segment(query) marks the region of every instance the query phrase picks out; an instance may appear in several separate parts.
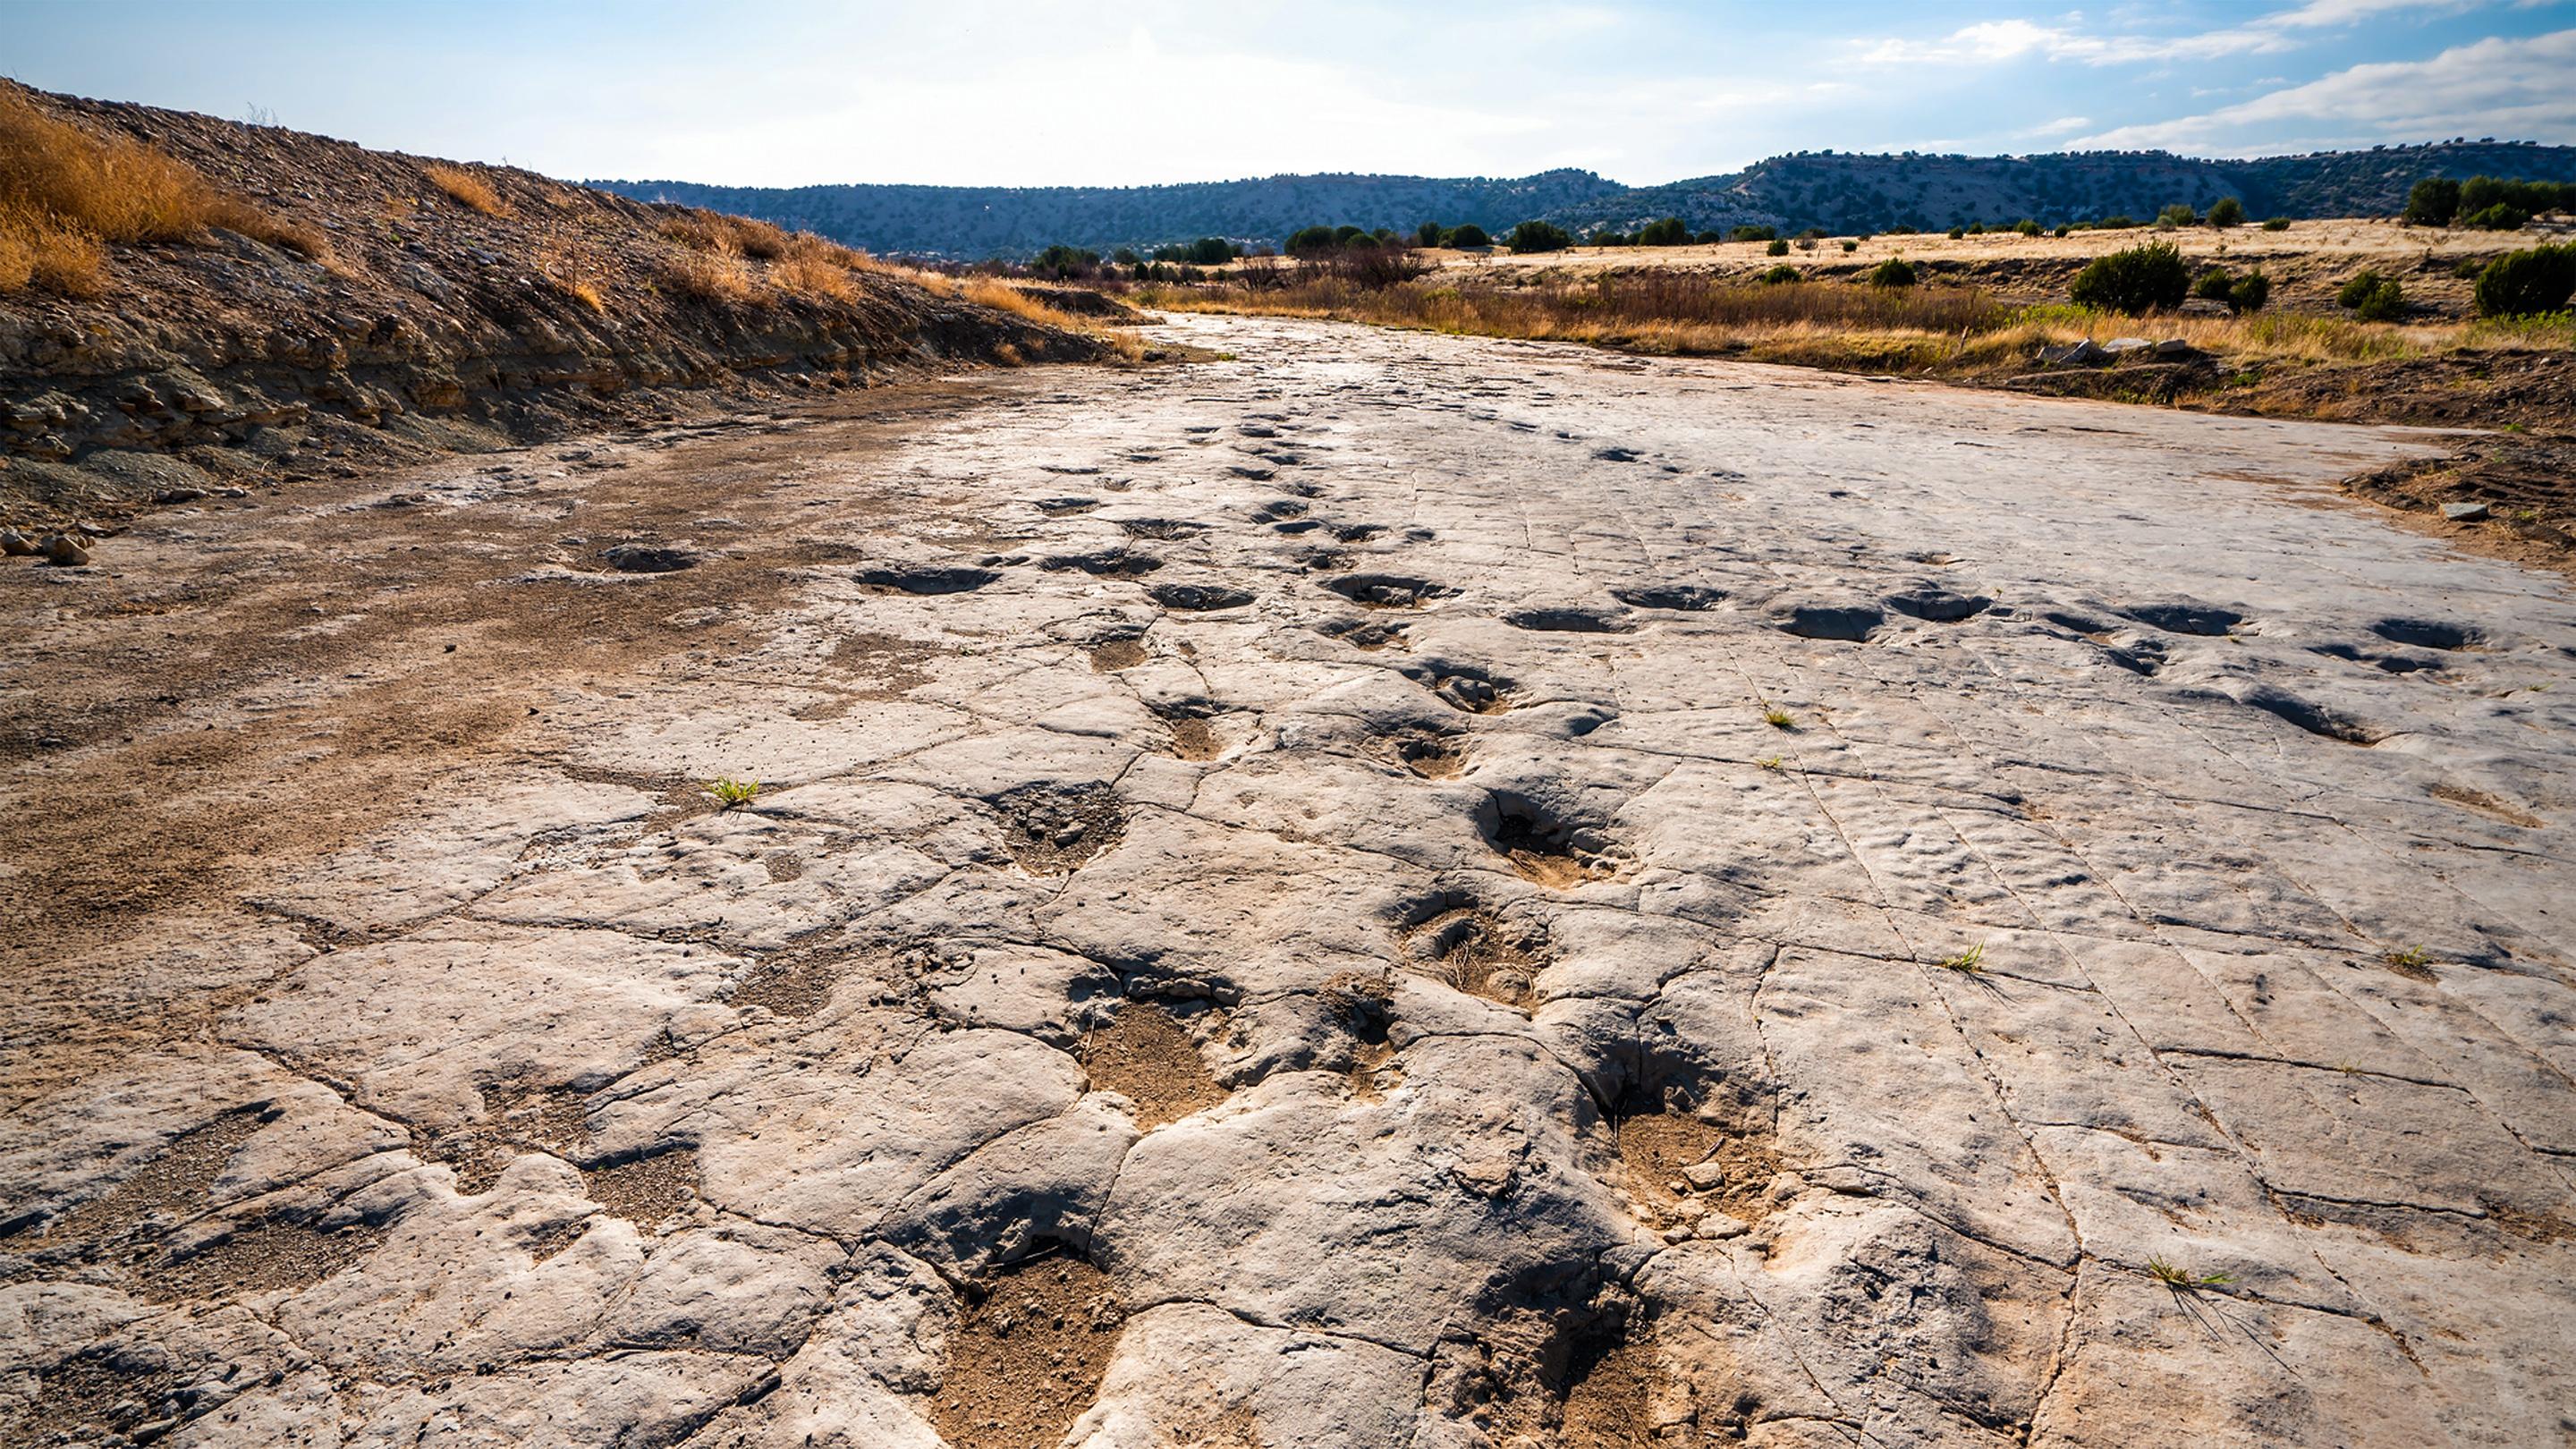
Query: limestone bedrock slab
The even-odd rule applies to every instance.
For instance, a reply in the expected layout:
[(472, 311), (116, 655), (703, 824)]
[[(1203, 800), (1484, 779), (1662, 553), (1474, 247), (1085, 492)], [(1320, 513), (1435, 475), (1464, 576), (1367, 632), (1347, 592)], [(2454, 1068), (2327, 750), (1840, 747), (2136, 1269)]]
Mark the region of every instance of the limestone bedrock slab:
[[(17, 885), (69, 902), (15, 938), (0, 1153), (0, 1440), (78, 1443), (1067, 1446), (2555, 1443), (2576, 1400), (2576, 609), (2560, 579), (2457, 553), (2335, 493), (2332, 480), (2429, 446), (2425, 437), (1285, 321), (1172, 317), (1159, 326), (1232, 362), (983, 377), (723, 426), (628, 435), (138, 521), (75, 580), (0, 569), (7, 667), (41, 684), (50, 746), (12, 768), (12, 814), (95, 891), (13, 860)], [(605, 546), (690, 547), (696, 567), (648, 576), (599, 568)], [(734, 809), (696, 787), (716, 775), (760, 785)]]

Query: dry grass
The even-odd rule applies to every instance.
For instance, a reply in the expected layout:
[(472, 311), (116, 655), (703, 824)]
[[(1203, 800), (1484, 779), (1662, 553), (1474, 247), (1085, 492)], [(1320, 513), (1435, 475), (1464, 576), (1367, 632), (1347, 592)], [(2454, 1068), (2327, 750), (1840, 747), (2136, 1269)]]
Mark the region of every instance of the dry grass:
[(2286, 311), (2237, 316), (2164, 315), (2143, 319), (2070, 306), (2013, 306), (1975, 288), (1940, 285), (1882, 289), (1854, 281), (1808, 280), (1765, 285), (1669, 271), (1536, 280), (1520, 286), (1458, 287), (1439, 277), (1379, 290), (1358, 289), (1321, 277), (1267, 290), (1234, 284), (1144, 287), (1138, 301), (1167, 309), (1329, 318), (1461, 334), (1586, 343), (1651, 354), (1725, 356), (1798, 365), (1960, 377), (2026, 370), (2039, 346), (2134, 333), (2182, 339), (2233, 366), (2342, 365), (2400, 360), (2467, 350), (2576, 346), (2576, 325), (2562, 318), (2531, 323), (2464, 322), (2405, 326)]
[(809, 300), (826, 300), (848, 303), (858, 301), (859, 288), (849, 267), (814, 256), (792, 255), (771, 264), (766, 278), (784, 293)]
[(468, 169), (445, 163), (432, 163), (423, 168), (424, 175), (435, 187), (457, 203), (481, 215), (498, 218), (510, 215), (509, 209), (497, 192), (483, 177)]
[(594, 256), (560, 240), (549, 240), (538, 248), (535, 260), (538, 272), (557, 288), (596, 313), (604, 314), (608, 309), (602, 286), (604, 271)]
[(1038, 325), (1073, 331), (1086, 330), (1082, 322), (1003, 282), (989, 278), (971, 278), (959, 285), (957, 294), (968, 303), (1006, 312)]
[(664, 236), (696, 251), (713, 255), (769, 260), (782, 258), (806, 245), (834, 246), (818, 237), (802, 240), (804, 233), (793, 236), (771, 223), (698, 209), (671, 207), (659, 228)]
[(0, 85), (0, 292), (35, 284), (75, 296), (95, 296), (105, 288), (104, 245), (202, 242), (210, 230), (227, 230), (327, 261), (329, 248), (317, 234), (274, 218), (214, 185), (196, 170), (160, 151), (124, 137), (98, 135), (48, 113), (23, 92)]
[(752, 302), (759, 290), (747, 266), (737, 257), (685, 251), (664, 264), (663, 273), (665, 284), (679, 296), (713, 304), (740, 305)]

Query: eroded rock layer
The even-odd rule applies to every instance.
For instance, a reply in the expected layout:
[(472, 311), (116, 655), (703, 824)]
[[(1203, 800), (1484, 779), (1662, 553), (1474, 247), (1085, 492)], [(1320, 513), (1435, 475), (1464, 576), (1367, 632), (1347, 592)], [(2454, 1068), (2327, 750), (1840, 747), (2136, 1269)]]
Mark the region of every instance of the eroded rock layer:
[[(1173, 328), (1239, 363), (993, 379), (872, 416), (604, 441), (151, 516), (86, 567), (0, 570), (12, 672), (10, 1111), (0, 1122), (0, 1436), (19, 1442), (988, 1446), (2535, 1444), (2566, 1425), (2576, 1130), (2569, 923), (2576, 615), (2555, 579), (2445, 552), (2320, 486), (2419, 447), (2407, 437), (1285, 322), (1193, 319)], [(622, 569), (616, 547), (670, 550), (686, 567)], [(693, 782), (760, 782), (729, 810)]]

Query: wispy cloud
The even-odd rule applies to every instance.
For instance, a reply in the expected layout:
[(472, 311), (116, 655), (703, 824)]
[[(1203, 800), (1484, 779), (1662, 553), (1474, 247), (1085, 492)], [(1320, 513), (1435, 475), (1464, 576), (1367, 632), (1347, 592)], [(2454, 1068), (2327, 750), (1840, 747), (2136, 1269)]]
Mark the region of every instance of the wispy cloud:
[(2106, 148), (2164, 148), (2203, 153), (2245, 153), (2288, 145), (2329, 146), (2478, 134), (2567, 143), (2576, 139), (2576, 28), (2522, 40), (2491, 38), (2443, 51), (2428, 60), (2364, 64), (2195, 116), (2116, 128), (2081, 138), (2073, 144)]
[(1998, 63), (2035, 55), (2049, 60), (2111, 65), (2289, 51), (2309, 42), (2305, 32), (2352, 26), (2399, 11), (2456, 12), (2472, 8), (2480, 0), (2310, 0), (2305, 4), (2259, 17), (2243, 24), (2181, 35), (2151, 35), (2090, 31), (2071, 25), (2044, 25), (2025, 19), (1979, 22), (1934, 39), (1889, 38), (1866, 44), (1858, 58), (1862, 64), (1885, 65)]

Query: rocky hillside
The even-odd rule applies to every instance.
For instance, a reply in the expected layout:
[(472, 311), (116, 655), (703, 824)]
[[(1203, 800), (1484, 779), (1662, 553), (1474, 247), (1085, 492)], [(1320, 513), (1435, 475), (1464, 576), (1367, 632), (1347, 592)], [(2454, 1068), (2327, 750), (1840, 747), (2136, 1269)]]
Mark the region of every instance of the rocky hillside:
[[(273, 127), (35, 93), (0, 80), (0, 262), (0, 363), (0, 507), (21, 524), (168, 493), (352, 469), (433, 448), (486, 446), (594, 421), (668, 414), (694, 395), (858, 387), (964, 363), (1089, 357), (1102, 345), (1005, 293), (983, 306), (946, 281), (879, 266), (847, 250), (760, 224), (660, 207), (510, 169), (448, 166)], [(155, 179), (160, 212), (140, 216), (124, 176)]]
[(2235, 161), (2200, 160), (2159, 152), (2109, 152), (2003, 157), (1803, 153), (1769, 159), (1739, 172), (1631, 189), (1586, 171), (1560, 170), (1512, 180), (1336, 175), (1279, 176), (1211, 184), (1099, 189), (835, 185), (780, 189), (654, 181), (593, 183), (621, 195), (735, 211), (883, 252), (974, 258), (1029, 255), (1053, 243), (1141, 249), (1213, 234), (1249, 244), (1276, 244), (1299, 227), (1320, 223), (1413, 229), (1425, 220), (1476, 224), (1497, 233), (1534, 216), (1583, 232), (1605, 227), (1624, 231), (1660, 217), (1679, 214), (1698, 230), (1753, 224), (1844, 233), (2034, 218), (2053, 223), (2124, 215), (2147, 217), (2175, 201), (2201, 206), (2236, 195), (2255, 216), (2324, 217), (2395, 214), (2413, 182), (2431, 174), (2576, 181), (2576, 147), (2465, 142)]
[(1144, 249), (1209, 236), (1273, 244), (1304, 225), (1353, 221), (1412, 230), (1426, 220), (1504, 229), (1528, 217), (1620, 195), (1627, 189), (1588, 171), (1558, 170), (1516, 179), (1419, 177), (1345, 174), (1289, 175), (1215, 183), (1117, 188), (828, 185), (793, 188), (734, 187), (671, 181), (600, 181), (596, 187), (643, 200), (677, 202), (755, 216), (880, 252), (971, 258), (1031, 254), (1057, 242)]

